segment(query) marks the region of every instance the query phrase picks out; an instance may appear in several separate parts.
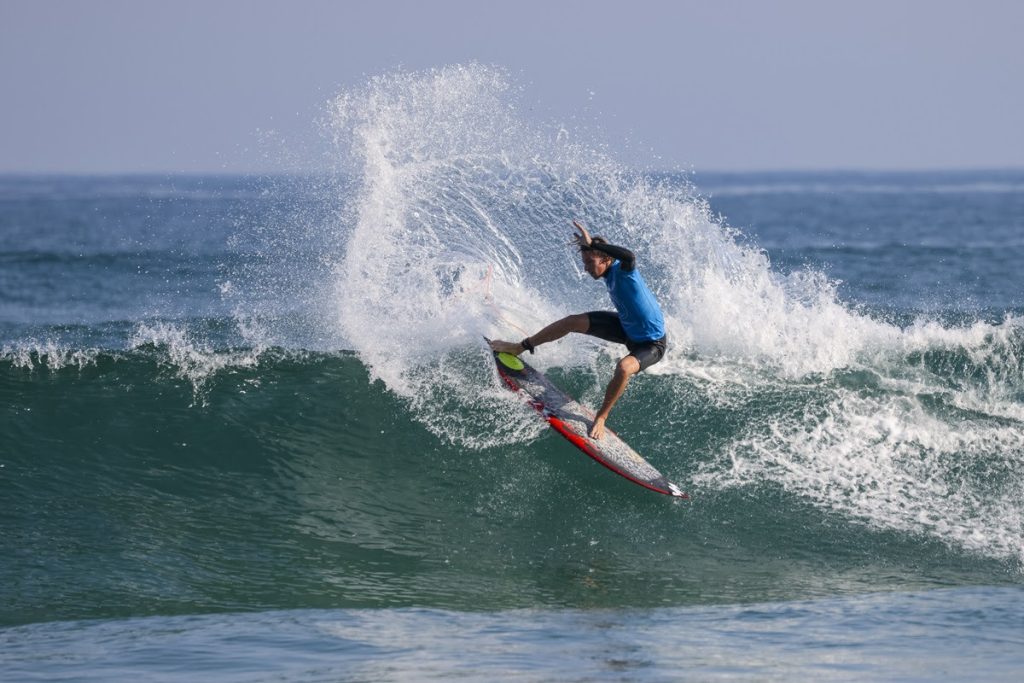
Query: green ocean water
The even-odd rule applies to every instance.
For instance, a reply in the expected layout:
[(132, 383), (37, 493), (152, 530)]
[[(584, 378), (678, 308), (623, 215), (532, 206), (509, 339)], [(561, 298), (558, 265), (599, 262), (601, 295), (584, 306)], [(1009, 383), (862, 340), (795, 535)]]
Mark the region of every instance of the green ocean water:
[[(1020, 584), (1018, 559), (968, 551), (923, 528), (915, 533), (896, 530), (825, 507), (769, 480), (728, 487), (710, 486), (698, 475), (718, 467), (714, 453), (744, 432), (753, 416), (775, 414), (784, 402), (814, 403), (835, 384), (864, 382), (858, 377), (839, 377), (819, 384), (750, 392), (740, 404), (709, 410), (693, 387), (688, 403), (672, 378), (654, 376), (638, 380), (618, 412), (626, 439), (693, 494), (693, 501), (672, 502), (613, 476), (551, 432), (512, 446), (471, 449), (447, 442), (417, 423), (404, 402), (370, 381), (364, 365), (351, 353), (298, 355), (268, 349), (249, 367), (224, 371), (197, 390), (160, 361), (165, 350), (153, 347), (122, 354), (99, 354), (81, 366), (28, 370), (6, 366), (2, 390), (8, 443), (17, 444), (2, 460), (4, 562), (0, 579), (10, 590), (3, 616), (7, 625), (40, 621), (303, 608), (432, 608), (473, 611), (552, 607), (638, 608), (798, 600), (875, 591), (970, 585)], [(649, 414), (672, 398), (673, 419), (696, 428), (673, 435), (652, 427)], [(559, 382), (577, 390), (593, 381), (577, 373), (553, 373)], [(533, 418), (512, 402), (500, 417), (513, 423)], [(980, 466), (963, 470), (961, 486), (993, 474)], [(464, 362), (488, 362), (481, 349), (464, 352)], [(485, 422), (494, 416), (469, 408), (463, 419)]]

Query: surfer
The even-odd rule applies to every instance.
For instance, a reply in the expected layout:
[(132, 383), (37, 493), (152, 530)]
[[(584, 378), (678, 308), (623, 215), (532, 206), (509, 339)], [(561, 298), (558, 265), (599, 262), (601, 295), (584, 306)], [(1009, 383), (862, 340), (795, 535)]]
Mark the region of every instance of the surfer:
[(569, 316), (551, 324), (520, 342), (492, 341), (490, 346), (496, 351), (518, 355), (526, 351), (533, 353), (536, 346), (560, 339), (571, 332), (585, 334), (625, 345), (630, 352), (616, 364), (615, 372), (606, 390), (604, 401), (589, 432), (590, 438), (599, 439), (604, 435), (605, 422), (612, 408), (624, 392), (632, 376), (663, 359), (667, 340), (663, 315), (654, 296), (636, 269), (636, 257), (630, 250), (609, 244), (604, 238), (591, 235), (580, 223), (572, 221), (579, 233), (573, 235), (573, 242), (578, 246), (585, 269), (594, 279), (604, 279), (616, 311), (593, 311)]

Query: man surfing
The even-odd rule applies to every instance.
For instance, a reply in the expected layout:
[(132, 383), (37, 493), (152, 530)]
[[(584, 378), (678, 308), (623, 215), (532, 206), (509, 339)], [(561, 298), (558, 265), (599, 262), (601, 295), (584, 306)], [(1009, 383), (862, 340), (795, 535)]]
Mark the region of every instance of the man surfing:
[(494, 340), (489, 343), (495, 351), (518, 355), (526, 351), (533, 353), (537, 346), (560, 339), (570, 332), (585, 334), (625, 345), (630, 353), (618, 362), (613, 377), (607, 387), (603, 403), (589, 432), (591, 438), (600, 440), (605, 430), (605, 422), (612, 408), (624, 392), (632, 376), (663, 359), (667, 341), (663, 315), (654, 296), (637, 270), (635, 255), (627, 249), (609, 244), (603, 237), (592, 237), (580, 223), (572, 221), (579, 234), (574, 233), (573, 240), (579, 249), (585, 270), (595, 279), (603, 279), (617, 312), (593, 311), (569, 316), (553, 323), (518, 343)]

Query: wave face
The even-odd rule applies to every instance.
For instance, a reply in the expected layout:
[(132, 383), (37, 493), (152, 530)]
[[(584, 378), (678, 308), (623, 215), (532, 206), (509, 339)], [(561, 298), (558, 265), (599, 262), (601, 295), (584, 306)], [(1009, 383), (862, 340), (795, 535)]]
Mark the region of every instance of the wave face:
[[(902, 176), (713, 179), (709, 199), (685, 176), (623, 168), (580, 130), (529, 123), (516, 88), (501, 70), (472, 65), (378, 77), (332, 101), (324, 122), (337, 168), (321, 177), (250, 180), (69, 179), (1, 181), (0, 438), (0, 582), (11, 587), (4, 622), (268, 608), (425, 606), (446, 609), (678, 605), (816, 597), (878, 589), (1020, 581), (1024, 543), (1024, 334), (1012, 261), (1023, 245), (1004, 239), (999, 250), (967, 230), (981, 220), (984, 236), (1019, 234), (1024, 180), (1004, 174), (910, 180)], [(694, 499), (678, 505), (611, 475), (571, 448), (499, 385), (481, 337), (518, 339), (569, 313), (610, 307), (603, 287), (587, 277), (568, 243), (573, 218), (637, 252), (641, 270), (664, 308), (672, 346), (667, 359), (633, 381), (609, 425)], [(531, 361), (583, 402), (599, 403), (619, 349), (577, 336), (543, 347)], [(980, 299), (943, 305), (928, 284), (936, 248)], [(719, 216), (723, 206), (736, 216), (771, 217), (744, 233)], [(939, 243), (908, 243), (899, 230), (923, 231), (931, 215)], [(864, 228), (880, 216), (892, 222), (885, 240)], [(844, 222), (812, 221), (838, 201)]]
[[(999, 504), (1009, 516), (1017, 499), (1003, 501), (1014, 475), (994, 457), (967, 468), (946, 450), (931, 457), (945, 468), (910, 477), (923, 464), (908, 447), (896, 448), (900, 461), (884, 462), (885, 441), (841, 444), (843, 456), (819, 465), (798, 458), (847, 424), (824, 412), (837, 396), (882, 396), (888, 392), (852, 372), (819, 384), (763, 384), (709, 405), (703, 383), (660, 376), (638, 383), (619, 418), (630, 427), (632, 444), (693, 490), (694, 502), (676, 504), (615, 477), (547, 431), (478, 450), (435, 436), (403, 399), (370, 378), (367, 367), (352, 353), (322, 354), (269, 349), (254, 357), (222, 354), (197, 403), (191, 366), (165, 344), (146, 344), (132, 351), (64, 357), (30, 354), (31, 370), (8, 358), (0, 368), (7, 445), (2, 462), (4, 585), (9, 586), (4, 623), (280, 608), (428, 607), (476, 610), (562, 606), (635, 607), (800, 599), (891, 588), (1017, 582), (1014, 540), (997, 535), (1013, 521), (992, 516)], [(493, 407), (485, 403), (460, 408), (459, 434), (493, 441)], [(595, 381), (587, 370), (553, 370), (551, 375), (573, 391), (588, 391)], [(780, 425), (821, 405), (821, 427), (793, 436)], [(500, 412), (510, 431), (534, 429), (534, 417), (511, 403)], [(955, 475), (963, 484), (937, 516), (928, 506)], [(966, 540), (954, 534), (970, 520), (979, 534)], [(465, 365), (488, 360), (476, 351), (462, 358)], [(751, 421), (766, 433), (759, 442), (751, 433)], [(489, 392), (491, 379), (481, 373), (481, 393)], [(881, 420), (854, 414), (846, 422)]]

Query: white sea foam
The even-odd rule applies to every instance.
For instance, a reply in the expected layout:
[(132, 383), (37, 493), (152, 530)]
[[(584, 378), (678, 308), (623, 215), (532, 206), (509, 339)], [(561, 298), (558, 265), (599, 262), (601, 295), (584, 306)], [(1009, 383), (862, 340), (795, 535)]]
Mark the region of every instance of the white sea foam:
[(91, 348), (82, 349), (70, 347), (53, 339), (43, 341), (28, 339), (15, 344), (6, 344), (0, 351), (0, 359), (10, 363), (14, 367), (32, 371), (44, 369), (55, 371), (68, 367), (73, 367), (80, 370), (88, 366), (95, 365), (101, 352), (97, 349)]
[(741, 485), (769, 480), (826, 508), (851, 515), (878, 527), (932, 535), (954, 546), (1024, 562), (1021, 508), (1024, 438), (1020, 423), (934, 415), (916, 395), (895, 395), (882, 398), (841, 390), (825, 403), (811, 405), (800, 415), (785, 414), (750, 426), (746, 435), (727, 448), (728, 467), (711, 466), (697, 480), (709, 486)]
[[(189, 382), (192, 386), (194, 398), (198, 403), (204, 400), (203, 391), (207, 382), (219, 372), (229, 369), (252, 368), (258, 366), (261, 357), (266, 350), (265, 346), (259, 343), (237, 348), (220, 350), (190, 331), (183, 323), (153, 322), (137, 324), (127, 348), (134, 350), (150, 347), (158, 350), (158, 361), (172, 370), (174, 375)], [(243, 327), (240, 334), (254, 334), (253, 330)]]
[[(595, 146), (573, 141), (571, 128), (528, 124), (517, 106), (518, 95), (500, 70), (474, 65), (379, 77), (333, 101), (328, 123), (345, 169), (359, 180), (345, 254), (335, 270), (336, 325), (378, 381), (408, 400), (418, 418), (441, 437), (470, 446), (490, 446), (535, 437), (540, 423), (518, 420), (506, 395), (495, 389), (492, 374), (467, 369), (466, 353), (479, 353), (481, 367), (488, 367), (480, 336), (517, 339), (566, 314), (608, 306), (604, 288), (584, 274), (573, 249), (567, 246), (573, 218), (637, 252), (642, 272), (662, 305), (673, 346), (669, 357), (652, 371), (667, 381), (696, 385), (706, 401), (730, 406), (729, 396), (778, 384), (813, 396), (804, 409), (753, 419), (743, 434), (709, 458), (697, 481), (711, 487), (773, 482), (820, 505), (882, 527), (932, 535), (972, 551), (1024, 560), (1021, 537), (1024, 444), (1022, 424), (1021, 324), (1018, 320), (953, 327), (924, 319), (906, 328), (864, 314), (840, 301), (834, 281), (807, 268), (784, 275), (773, 269), (767, 255), (739, 238), (689, 186), (658, 181), (618, 166)], [(577, 365), (595, 368), (595, 396), (611, 367), (588, 340), (576, 339), (546, 347), (535, 359), (540, 367)], [(862, 371), (874, 378), (872, 387), (848, 386), (843, 376)]]

